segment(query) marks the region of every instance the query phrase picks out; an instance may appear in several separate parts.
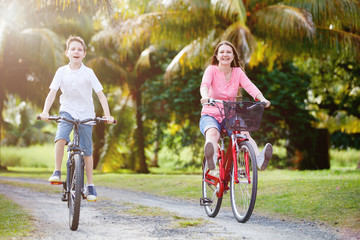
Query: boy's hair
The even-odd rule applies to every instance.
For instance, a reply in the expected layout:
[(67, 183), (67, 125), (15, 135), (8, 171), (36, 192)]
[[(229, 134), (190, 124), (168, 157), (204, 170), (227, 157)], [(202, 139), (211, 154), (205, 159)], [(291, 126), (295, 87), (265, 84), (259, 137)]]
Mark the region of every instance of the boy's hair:
[(70, 43), (74, 41), (76, 41), (80, 43), (81, 43), (84, 48), (84, 51), (86, 51), (86, 47), (85, 42), (82, 38), (78, 36), (70, 35), (66, 41), (66, 50), (70, 49), (69, 48)]

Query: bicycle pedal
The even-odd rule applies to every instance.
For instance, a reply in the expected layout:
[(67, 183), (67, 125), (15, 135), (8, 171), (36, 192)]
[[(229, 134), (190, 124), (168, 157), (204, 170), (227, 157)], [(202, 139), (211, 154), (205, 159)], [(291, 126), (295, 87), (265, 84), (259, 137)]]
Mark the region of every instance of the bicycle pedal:
[(200, 205), (203, 206), (210, 206), (212, 204), (212, 200), (209, 198), (200, 198)]
[(50, 182), (51, 185), (62, 185), (64, 183), (62, 182)]

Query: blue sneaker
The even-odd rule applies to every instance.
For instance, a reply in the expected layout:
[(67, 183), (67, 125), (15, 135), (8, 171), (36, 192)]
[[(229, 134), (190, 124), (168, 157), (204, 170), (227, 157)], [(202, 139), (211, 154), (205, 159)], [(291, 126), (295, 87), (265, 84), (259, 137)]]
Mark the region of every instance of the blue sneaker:
[(95, 202), (97, 199), (97, 193), (95, 187), (96, 186), (87, 186), (86, 189), (86, 197), (87, 201), (91, 202)]
[(49, 179), (48, 181), (52, 183), (56, 183), (61, 182), (61, 171), (55, 170), (57, 171), (54, 171), (52, 175)]

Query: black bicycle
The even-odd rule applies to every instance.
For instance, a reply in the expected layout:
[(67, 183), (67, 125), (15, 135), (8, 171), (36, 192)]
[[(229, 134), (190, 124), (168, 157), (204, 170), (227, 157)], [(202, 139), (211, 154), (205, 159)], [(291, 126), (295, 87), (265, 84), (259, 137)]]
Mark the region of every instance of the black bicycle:
[[(69, 225), (70, 229), (74, 231), (78, 228), (80, 212), (81, 198), (86, 199), (84, 183), (84, 168), (85, 164), (84, 159), (84, 150), (80, 148), (79, 143), (80, 140), (79, 135), (79, 125), (87, 123), (96, 124), (107, 121), (107, 119), (101, 118), (99, 117), (82, 120), (73, 120), (58, 116), (49, 116), (48, 120), (52, 120), (57, 122), (64, 121), (71, 123), (73, 126), (74, 133), (73, 134), (73, 140), (68, 144), (68, 148), (67, 173), (66, 180), (61, 182), (51, 182), (51, 184), (56, 185), (63, 184), (63, 192), (61, 200), (68, 202), (69, 214)], [(38, 120), (41, 120), (40, 116), (36, 116)], [(113, 121), (116, 123), (116, 120)]]

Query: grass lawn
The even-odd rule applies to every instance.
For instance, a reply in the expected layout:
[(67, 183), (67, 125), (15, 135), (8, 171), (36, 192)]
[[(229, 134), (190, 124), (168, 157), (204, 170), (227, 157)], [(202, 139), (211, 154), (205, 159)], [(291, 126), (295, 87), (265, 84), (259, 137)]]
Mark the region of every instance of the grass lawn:
[(24, 211), (21, 207), (14, 203), (3, 195), (0, 194), (0, 237), (1, 239), (6, 238), (15, 237), (26, 236), (28, 232), (32, 231), (33, 227), (32, 220), (29, 214)]

